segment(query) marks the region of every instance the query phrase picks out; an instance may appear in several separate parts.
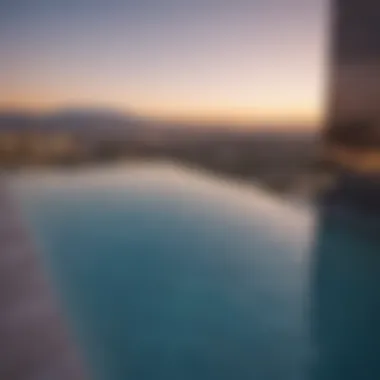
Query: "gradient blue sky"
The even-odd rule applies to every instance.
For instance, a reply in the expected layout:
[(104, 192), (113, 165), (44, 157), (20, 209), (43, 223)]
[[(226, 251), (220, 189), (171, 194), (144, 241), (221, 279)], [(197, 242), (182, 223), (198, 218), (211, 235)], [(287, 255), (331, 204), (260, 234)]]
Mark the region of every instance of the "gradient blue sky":
[(319, 118), (323, 101), (325, 67), (324, 63), (327, 34), (327, 0), (87, 0), (22, 0), (0, 1), (0, 109), (25, 108), (36, 110), (47, 110), (59, 107), (88, 105), (112, 107), (168, 118), (218, 119), (222, 118), (245, 122), (307, 121), (313, 122)]

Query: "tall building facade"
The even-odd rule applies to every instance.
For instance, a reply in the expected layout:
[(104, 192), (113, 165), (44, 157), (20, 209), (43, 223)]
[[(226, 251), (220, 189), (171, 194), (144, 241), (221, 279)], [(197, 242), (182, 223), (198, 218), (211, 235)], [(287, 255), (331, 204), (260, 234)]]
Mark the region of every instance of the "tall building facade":
[(380, 24), (379, 20), (380, 10), (380, 2), (376, 0), (335, 0), (333, 11), (333, 37), (331, 56), (330, 96), (328, 110), (328, 121), (324, 137), (325, 155), (328, 160), (341, 170), (346, 170), (353, 173), (368, 175), (380, 175)]

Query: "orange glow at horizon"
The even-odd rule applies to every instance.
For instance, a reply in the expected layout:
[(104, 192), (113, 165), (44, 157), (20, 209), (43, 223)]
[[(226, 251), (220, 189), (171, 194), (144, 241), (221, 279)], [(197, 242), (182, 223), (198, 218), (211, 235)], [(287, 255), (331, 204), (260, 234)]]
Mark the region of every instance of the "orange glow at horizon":
[(190, 122), (206, 124), (225, 123), (236, 124), (236, 126), (249, 126), (253, 128), (265, 124), (280, 128), (284, 126), (294, 125), (309, 129), (317, 128), (322, 118), (322, 113), (320, 108), (316, 107), (301, 107), (288, 109), (284, 107), (274, 108), (263, 108), (223, 107), (206, 110), (204, 108), (196, 109), (182, 109), (168, 106), (161, 109), (155, 108), (135, 107), (126, 106), (119, 102), (100, 103), (94, 102), (75, 102), (71, 101), (59, 103), (53, 101), (49, 101), (38, 103), (35, 98), (29, 101), (9, 101), (0, 103), (0, 112), (15, 111), (23, 111), (36, 114), (53, 112), (68, 108), (98, 108), (106, 108), (127, 114), (134, 114), (164, 122)]
[(109, 88), (101, 92), (96, 92), (94, 88), (90, 97), (85, 87), (71, 90), (55, 87), (55, 92), (50, 93), (45, 90), (31, 88), (27, 91), (14, 91), (10, 88), (8, 94), (3, 90), (0, 94), (0, 110), (23, 110), (34, 113), (40, 113), (53, 112), (62, 108), (108, 108), (121, 112), (149, 117), (164, 121), (195, 122), (210, 123), (225, 122), (239, 125), (274, 124), (279, 126), (290, 124), (304, 124), (306, 128), (311, 128), (320, 122), (323, 112), (322, 95), (317, 95), (310, 90), (308, 95), (306, 91), (293, 93), (290, 87), (288, 93), (282, 94), (275, 90), (257, 97), (259, 101), (251, 101), (256, 98), (254, 93), (218, 94), (216, 90), (209, 95), (200, 93), (188, 93), (182, 97), (160, 91), (155, 94), (145, 93), (139, 95), (137, 90), (133, 95), (124, 94), (117, 88)]

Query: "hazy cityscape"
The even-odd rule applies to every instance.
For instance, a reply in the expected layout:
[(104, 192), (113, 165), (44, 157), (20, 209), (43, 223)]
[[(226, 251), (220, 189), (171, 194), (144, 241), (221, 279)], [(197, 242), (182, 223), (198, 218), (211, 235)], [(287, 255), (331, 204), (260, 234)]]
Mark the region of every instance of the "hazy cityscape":
[(9, 169), (16, 169), (46, 166), (74, 167), (119, 161), (142, 160), (169, 160), (211, 171), (216, 174), (248, 181), (256, 181), (277, 191), (284, 192), (311, 191), (315, 183), (315, 177), (319, 166), (318, 149), (319, 137), (318, 133), (293, 130), (268, 132), (265, 127), (257, 128), (253, 131), (240, 129), (230, 125), (213, 126), (164, 124), (157, 121), (130, 116), (107, 110), (77, 110), (65, 110), (47, 115), (37, 115), (16, 113), (0, 114), (0, 151), (1, 167)]

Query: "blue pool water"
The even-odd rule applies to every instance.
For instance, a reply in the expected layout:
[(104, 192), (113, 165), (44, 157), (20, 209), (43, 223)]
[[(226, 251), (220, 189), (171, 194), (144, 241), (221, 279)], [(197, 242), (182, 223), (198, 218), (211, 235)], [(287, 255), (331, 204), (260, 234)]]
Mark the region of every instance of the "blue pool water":
[(187, 379), (210, 380), (302, 380), (379, 379), (380, 329), (380, 246), (377, 238), (353, 227), (317, 215), (315, 211), (294, 206), (259, 189), (226, 182), (171, 165), (140, 165), (94, 170), (83, 172), (23, 175), (13, 182), (14, 190), (39, 245), (95, 379), (120, 380), (183, 380)]

